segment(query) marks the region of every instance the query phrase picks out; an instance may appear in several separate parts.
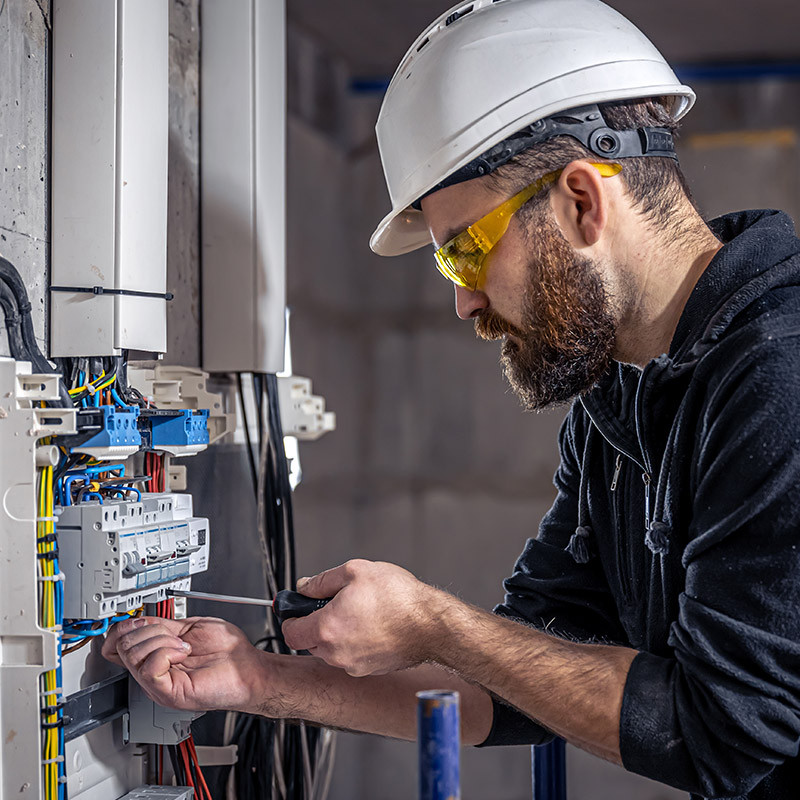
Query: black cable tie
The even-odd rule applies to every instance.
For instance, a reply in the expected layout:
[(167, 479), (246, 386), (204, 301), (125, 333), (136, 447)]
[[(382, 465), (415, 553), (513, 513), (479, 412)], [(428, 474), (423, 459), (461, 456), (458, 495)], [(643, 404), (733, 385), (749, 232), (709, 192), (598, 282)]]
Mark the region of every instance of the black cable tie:
[(62, 710), (65, 705), (65, 700), (61, 699), (57, 704), (45, 706), (40, 709), (42, 715), (49, 715), (58, 713)]
[(57, 533), (50, 533), (45, 535), (37, 537), (37, 542), (45, 543), (49, 543), (57, 541)]
[(23, 303), (18, 303), (18, 311), (21, 316), (29, 314), (32, 310), (32, 306), (30, 302), (27, 301)]
[(37, 558), (39, 559), (52, 561), (59, 557), (59, 551), (57, 546), (53, 549), (42, 553), (37, 553)]
[(111, 295), (155, 298), (170, 301), (174, 299), (174, 294), (170, 292), (161, 293), (122, 289), (118, 289), (106, 288), (98, 285), (91, 287), (55, 286), (50, 287), (50, 292), (87, 293), (97, 295), (102, 295), (106, 294)]
[(6, 314), (5, 319), (5, 324), (6, 328), (10, 328), (17, 327), (21, 324), (22, 319), (23, 318), (19, 315), (12, 312)]
[(68, 717), (62, 717), (54, 723), (41, 722), (41, 727), (46, 730), (51, 729), (60, 728), (64, 727), (67, 721)]

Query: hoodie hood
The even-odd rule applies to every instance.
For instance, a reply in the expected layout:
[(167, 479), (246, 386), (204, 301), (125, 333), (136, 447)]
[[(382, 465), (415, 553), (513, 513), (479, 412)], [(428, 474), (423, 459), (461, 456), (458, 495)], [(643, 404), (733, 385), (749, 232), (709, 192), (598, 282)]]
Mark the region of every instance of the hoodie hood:
[(697, 359), (708, 345), (718, 340), (736, 318), (769, 289), (780, 286), (800, 284), (800, 265), (786, 262), (800, 252), (800, 244), (791, 218), (783, 212), (774, 210), (752, 210), (725, 215), (708, 223), (711, 230), (724, 245), (714, 257), (699, 279), (684, 308), (671, 343), (669, 356), (674, 364)]
[[(591, 422), (613, 450), (635, 463), (646, 486), (643, 528), (648, 548), (655, 554), (668, 551), (671, 519), (664, 484), (658, 477), (673, 466), (670, 439), (676, 436), (674, 421), (700, 360), (707, 356), (713, 361), (716, 357), (711, 351), (724, 339), (772, 310), (780, 300), (777, 288), (800, 285), (800, 245), (791, 218), (781, 211), (759, 210), (729, 214), (709, 222), (710, 229), (724, 243), (697, 282), (682, 313), (668, 353), (650, 361), (643, 370), (616, 362), (591, 391), (579, 399)], [(587, 447), (579, 497), (579, 526), (568, 547), (578, 562), (586, 562), (595, 550), (588, 520), (589, 499), (586, 492), (590, 470)]]

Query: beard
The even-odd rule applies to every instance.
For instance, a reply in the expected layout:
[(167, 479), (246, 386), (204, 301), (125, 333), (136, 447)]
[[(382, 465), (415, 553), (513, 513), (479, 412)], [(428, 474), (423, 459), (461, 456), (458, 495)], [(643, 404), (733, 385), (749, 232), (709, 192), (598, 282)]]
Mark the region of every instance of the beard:
[(523, 406), (529, 410), (540, 410), (552, 405), (565, 402), (590, 390), (610, 366), (616, 338), (616, 320), (602, 280), (593, 261), (575, 252), (563, 236), (547, 211), (536, 210), (537, 221), (526, 225), (526, 244), (531, 255), (523, 298), (521, 328), (516, 327), (490, 309), (475, 319), (475, 330), (479, 337), (490, 340), (506, 337), (501, 350), (501, 363), (507, 380)]

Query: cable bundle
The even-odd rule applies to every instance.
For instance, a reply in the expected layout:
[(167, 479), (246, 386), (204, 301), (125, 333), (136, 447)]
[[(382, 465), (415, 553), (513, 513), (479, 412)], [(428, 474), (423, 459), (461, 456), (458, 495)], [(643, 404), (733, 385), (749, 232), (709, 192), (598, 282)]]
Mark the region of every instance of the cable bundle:
[(46, 467), (39, 470), (37, 513), (37, 558), (39, 569), (39, 620), (42, 628), (56, 632), (59, 639), (57, 668), (42, 674), (41, 708), (42, 718), (42, 759), (45, 789), (44, 800), (65, 800), (66, 787), (65, 754), (60, 635), (63, 621), (63, 575), (59, 570), (57, 541), (55, 533), (54, 514), (53, 467)]
[[(324, 800), (329, 788), (334, 750), (334, 739), (331, 731), (266, 719), (262, 716), (229, 714), (226, 724), (226, 743), (238, 744), (238, 761), (233, 770), (233, 780), (228, 782), (228, 800), (259, 800), (268, 796), (282, 800)], [(246, 408), (242, 376), (236, 375), (242, 412), (247, 454), (257, 503), (258, 530), (262, 551), (265, 582), (271, 597), (283, 589), (294, 589), (296, 582), (296, 559), (291, 492), (278, 399), (277, 377), (272, 374), (253, 373), (252, 377), (256, 414), (257, 450), (252, 440)], [(276, 653), (292, 654), (272, 614), (267, 614), (265, 635), (256, 645)]]
[(118, 356), (102, 357), (77, 357), (59, 358), (54, 360), (68, 387), (68, 394), (73, 405), (80, 407), (96, 407), (102, 405), (116, 405), (125, 409), (134, 405), (145, 407), (149, 404), (140, 392), (127, 383), (127, 351)]
[[(35, 337), (31, 314), (31, 306), (25, 285), (18, 271), (12, 263), (0, 256), (0, 307), (4, 313), (10, 350), (14, 360), (30, 361), (34, 371), (43, 374), (52, 374), (57, 372), (42, 354)], [(52, 401), (49, 405), (68, 408), (72, 405), (63, 381), (59, 381), (60, 400)]]
[(157, 453), (153, 451), (147, 451), (144, 455), (144, 471), (150, 478), (149, 491), (156, 492), (164, 492), (166, 483), (165, 455)]
[[(158, 779), (159, 785), (164, 785), (164, 750), (166, 749), (178, 785), (192, 787), (195, 791), (195, 800), (213, 800), (200, 766), (193, 737), (191, 736), (177, 745), (157, 746), (156, 758)], [(164, 618), (175, 619), (175, 598), (169, 598), (156, 604), (155, 615)]]

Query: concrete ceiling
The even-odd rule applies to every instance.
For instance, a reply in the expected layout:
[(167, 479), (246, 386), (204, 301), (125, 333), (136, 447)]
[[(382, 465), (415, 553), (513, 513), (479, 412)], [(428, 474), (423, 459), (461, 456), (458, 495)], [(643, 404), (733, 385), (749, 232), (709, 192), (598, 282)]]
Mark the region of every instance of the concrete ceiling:
[[(638, 25), (673, 63), (756, 60), (800, 60), (800, 37), (797, 32), (800, 21), (800, 8), (796, 0), (680, 0), (610, 0), (610, 4)], [(356, 77), (390, 77), (409, 45), (432, 20), (455, 4), (450, 0), (288, 0), (289, 19), (313, 36), (333, 55), (339, 55), (345, 60)]]

